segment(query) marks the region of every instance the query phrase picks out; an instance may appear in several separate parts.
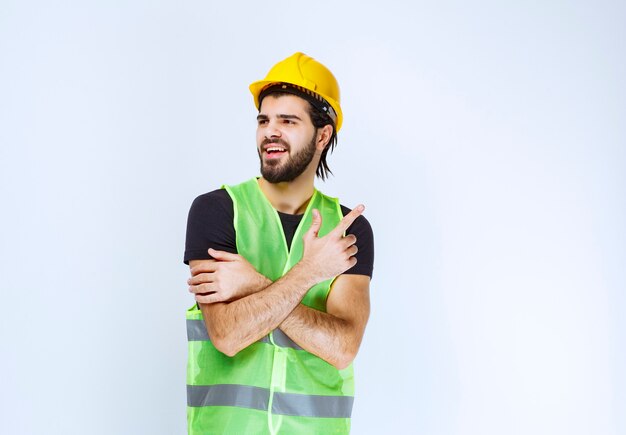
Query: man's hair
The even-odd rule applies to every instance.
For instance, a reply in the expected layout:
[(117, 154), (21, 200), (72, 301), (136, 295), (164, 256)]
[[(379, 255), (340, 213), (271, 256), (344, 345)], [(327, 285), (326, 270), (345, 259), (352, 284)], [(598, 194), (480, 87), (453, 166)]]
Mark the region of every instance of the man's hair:
[(332, 133), (330, 139), (322, 152), (318, 166), (316, 170), (316, 175), (324, 181), (332, 172), (329, 167), (326, 158), (329, 151), (332, 153), (337, 143), (336, 126), (330, 117), (325, 113), (319, 110), (309, 103), (309, 114), (313, 124), (316, 129), (320, 129), (329, 124), (332, 126)]
[[(336, 146), (337, 142), (336, 126), (335, 124), (329, 115), (318, 109), (306, 98), (300, 97), (307, 101), (309, 109), (308, 113), (311, 119), (312, 123), (316, 130), (320, 129), (327, 125), (331, 125), (333, 130), (330, 139), (322, 152), (318, 166), (316, 170), (316, 175), (323, 180), (327, 179), (329, 174), (333, 174), (327, 163), (326, 158), (329, 151), (332, 152)], [(287, 92), (279, 90), (273, 91), (261, 95), (261, 99), (259, 102), (259, 108), (263, 98), (269, 95), (277, 97), (288, 95), (295, 95), (291, 92)]]

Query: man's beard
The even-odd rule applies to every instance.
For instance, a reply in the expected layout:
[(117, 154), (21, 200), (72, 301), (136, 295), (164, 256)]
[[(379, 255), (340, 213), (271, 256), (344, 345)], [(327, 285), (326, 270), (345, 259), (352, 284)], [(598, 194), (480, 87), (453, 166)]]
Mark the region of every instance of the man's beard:
[[(301, 150), (292, 155), (288, 155), (285, 162), (281, 162), (277, 160), (269, 159), (264, 162), (262, 156), (261, 151), (259, 151), (259, 155), (261, 166), (261, 173), (264, 179), (271, 183), (291, 182), (303, 173), (314, 158), (316, 149), (315, 142), (316, 136), (314, 135), (310, 143)], [(281, 139), (266, 140), (262, 143), (261, 148), (268, 143), (276, 143), (285, 146), (288, 151), (292, 148), (286, 142)]]

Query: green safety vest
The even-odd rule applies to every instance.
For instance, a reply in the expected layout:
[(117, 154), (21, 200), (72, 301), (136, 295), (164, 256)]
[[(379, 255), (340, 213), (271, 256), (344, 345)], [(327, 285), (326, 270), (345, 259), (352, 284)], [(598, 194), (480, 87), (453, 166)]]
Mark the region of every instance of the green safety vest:
[[(201, 311), (195, 306), (187, 311), (188, 354), (187, 377), (187, 409), (189, 434), (314, 434), (349, 433), (350, 419), (354, 397), (354, 382), (352, 365), (342, 371), (318, 357), (304, 350), (278, 328), (230, 358), (219, 351), (210, 342)], [(303, 251), (303, 236), (312, 223), (312, 209), (318, 209), (323, 217), (319, 236), (327, 234), (338, 224), (343, 215), (337, 199), (328, 197), (315, 190), (293, 238), (290, 251), (287, 245), (279, 216), (260, 189), (257, 179), (253, 179), (235, 186), (224, 186), (233, 201), (237, 251), (260, 272), (274, 282), (286, 273), (301, 259)], [(301, 302), (317, 310), (326, 311), (326, 301), (333, 279), (318, 284), (311, 288)]]

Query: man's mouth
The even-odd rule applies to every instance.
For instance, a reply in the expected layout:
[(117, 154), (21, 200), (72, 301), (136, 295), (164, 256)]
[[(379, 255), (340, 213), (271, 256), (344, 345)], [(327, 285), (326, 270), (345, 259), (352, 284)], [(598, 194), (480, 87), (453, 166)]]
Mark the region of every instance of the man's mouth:
[(280, 145), (275, 144), (265, 145), (264, 150), (265, 154), (268, 159), (278, 158), (284, 155), (287, 151), (285, 147)]

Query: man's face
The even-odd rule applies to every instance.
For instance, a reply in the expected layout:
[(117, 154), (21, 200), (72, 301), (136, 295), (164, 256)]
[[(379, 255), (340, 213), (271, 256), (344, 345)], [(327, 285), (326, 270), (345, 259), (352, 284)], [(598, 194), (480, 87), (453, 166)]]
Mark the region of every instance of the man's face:
[(264, 179), (272, 183), (291, 182), (309, 168), (315, 156), (316, 148), (316, 130), (311, 121), (308, 111), (308, 102), (301, 98), (291, 95), (283, 95), (277, 96), (269, 95), (263, 99), (257, 118), (257, 144), (261, 167), (261, 173)]

